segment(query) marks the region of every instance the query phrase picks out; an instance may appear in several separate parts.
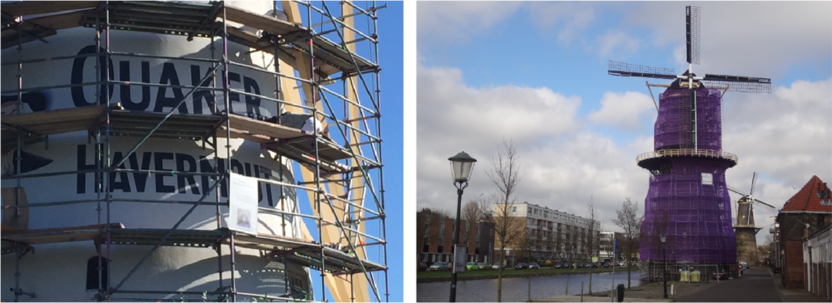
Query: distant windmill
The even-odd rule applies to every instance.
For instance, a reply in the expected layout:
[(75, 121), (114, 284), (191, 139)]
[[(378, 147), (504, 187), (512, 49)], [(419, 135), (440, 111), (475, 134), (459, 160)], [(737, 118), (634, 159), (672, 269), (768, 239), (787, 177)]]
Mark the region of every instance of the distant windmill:
[[(756, 171), (752, 177), (752, 185), (749, 193), (747, 194), (727, 184), (729, 190), (742, 196), (737, 202), (737, 218), (735, 224), (735, 228), (738, 226), (754, 226), (755, 223), (752, 211), (755, 203), (760, 204), (775, 209), (775, 207), (752, 197), (756, 181)], [(755, 233), (759, 230), (758, 228)]]
[(746, 256), (738, 256), (739, 261), (751, 261), (757, 248), (756, 235), (762, 227), (755, 225), (753, 213), (754, 204), (758, 204), (773, 208), (775, 207), (752, 197), (756, 181), (756, 171), (752, 177), (752, 181), (751, 188), (748, 194), (745, 193), (729, 185), (727, 186), (729, 190), (742, 196), (737, 202), (737, 216), (733, 226), (738, 240), (744, 242), (746, 247)]
[[(707, 74), (703, 77), (697, 77), (692, 70), (692, 64), (699, 64), (699, 7), (686, 6), (686, 34), (688, 70), (679, 76), (671, 68), (657, 68), (614, 61), (609, 62), (608, 75), (628, 77), (641, 77), (674, 80), (670, 85), (648, 84), (648, 88), (655, 86), (668, 88), (659, 96), (659, 103), (655, 105), (659, 113), (654, 128), (654, 151), (639, 155), (636, 160), (639, 166), (651, 171), (650, 185), (645, 202), (645, 216), (641, 228), (652, 237), (664, 232), (669, 240), (673, 238), (672, 248), (675, 254), (666, 256), (672, 261), (692, 263), (723, 264), (733, 264), (737, 262), (735, 236), (731, 220), (731, 202), (725, 182), (725, 171), (737, 164), (737, 156), (722, 150), (721, 100), (725, 91), (770, 93), (771, 82), (769, 78)], [(656, 261), (663, 260), (658, 246), (644, 242), (640, 250), (642, 260)]]

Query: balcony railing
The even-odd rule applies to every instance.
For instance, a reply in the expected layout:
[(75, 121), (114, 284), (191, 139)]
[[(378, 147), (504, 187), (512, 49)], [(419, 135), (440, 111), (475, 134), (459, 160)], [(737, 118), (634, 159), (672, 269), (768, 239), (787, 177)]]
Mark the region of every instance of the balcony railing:
[(655, 158), (668, 157), (676, 157), (689, 156), (704, 157), (717, 158), (732, 161), (736, 164), (738, 161), (738, 157), (734, 154), (722, 151), (699, 149), (696, 150), (692, 149), (664, 149), (666, 150), (661, 150), (644, 153), (638, 156), (636, 160), (637, 164), (642, 161)]

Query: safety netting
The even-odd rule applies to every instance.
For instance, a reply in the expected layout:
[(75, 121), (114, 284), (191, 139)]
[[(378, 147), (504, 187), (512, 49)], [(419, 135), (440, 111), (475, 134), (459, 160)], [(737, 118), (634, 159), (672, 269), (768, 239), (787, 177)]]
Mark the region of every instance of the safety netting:
[[(668, 89), (660, 95), (659, 113), (654, 128), (654, 142), (655, 150), (670, 149), (693, 149), (693, 123), (694, 119), (692, 94), (692, 90), (686, 89)], [(718, 89), (697, 89), (696, 94), (696, 112), (698, 149), (715, 150), (721, 150), (721, 95)]]
[[(736, 259), (736, 242), (731, 223), (730, 199), (725, 181), (725, 171), (732, 163), (719, 159), (700, 157), (667, 157), (661, 171), (651, 176), (648, 193), (645, 199), (645, 216), (641, 227), (645, 236), (641, 238), (640, 260), (663, 261), (659, 234), (666, 234), (666, 257), (667, 261), (702, 263), (734, 263)], [(691, 91), (686, 89), (668, 89), (660, 97), (660, 110), (655, 126), (655, 150), (693, 148), (691, 128), (693, 124)], [(721, 112), (719, 91), (715, 89), (699, 89), (696, 94), (699, 149), (721, 150)]]

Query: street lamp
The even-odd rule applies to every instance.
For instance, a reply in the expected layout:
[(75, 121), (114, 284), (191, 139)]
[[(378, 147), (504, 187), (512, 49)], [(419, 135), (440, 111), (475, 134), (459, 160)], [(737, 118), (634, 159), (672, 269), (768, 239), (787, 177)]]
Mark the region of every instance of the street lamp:
[[(458, 252), (456, 247), (458, 242), (460, 227), (460, 216), (461, 200), (464, 188), (467, 187), (470, 174), (473, 169), (474, 165), (477, 160), (471, 157), (463, 151), (448, 159), (450, 162), (454, 184), (457, 189), (458, 198), (456, 218), (455, 223), (453, 237), (453, 251), (455, 257)], [(455, 302), (457, 277), (456, 266), (453, 266), (452, 272), (452, 276), (449, 302)], [(454, 257), (454, 265), (455, 265), (456, 261)]]
[(666, 235), (663, 233), (659, 235), (662, 246), (663, 254), (663, 261), (664, 265), (663, 269), (664, 291), (664, 298), (668, 298), (667, 291), (667, 281), (666, 276), (667, 270), (666, 266), (667, 262), (666, 257), (666, 249), (665, 245), (666, 241)]

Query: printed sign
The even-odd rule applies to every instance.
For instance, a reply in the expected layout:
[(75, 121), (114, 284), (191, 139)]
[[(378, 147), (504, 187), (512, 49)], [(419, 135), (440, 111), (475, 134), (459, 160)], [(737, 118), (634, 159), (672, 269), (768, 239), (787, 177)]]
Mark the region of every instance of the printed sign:
[(247, 233), (257, 235), (258, 217), (258, 182), (256, 178), (249, 177), (233, 173), (230, 176), (229, 208), (228, 229)]
[(702, 173), (702, 185), (713, 185), (713, 175), (710, 173)]
[(460, 273), (465, 272), (466, 266), (466, 253), (467, 249), (465, 245), (461, 244), (457, 244), (454, 249), (454, 256), (453, 273)]

